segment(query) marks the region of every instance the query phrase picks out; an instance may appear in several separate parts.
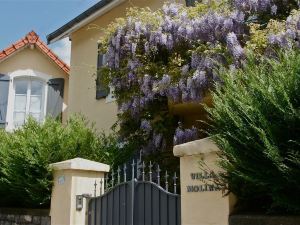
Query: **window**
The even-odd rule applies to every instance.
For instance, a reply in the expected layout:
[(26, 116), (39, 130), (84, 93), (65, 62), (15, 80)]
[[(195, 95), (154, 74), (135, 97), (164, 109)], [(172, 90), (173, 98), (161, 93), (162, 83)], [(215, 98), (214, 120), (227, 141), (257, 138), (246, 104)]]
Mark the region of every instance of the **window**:
[(109, 91), (109, 87), (108, 87), (104, 84), (101, 76), (101, 72), (100, 70), (105, 64), (106, 66), (106, 57), (105, 55), (98, 52), (97, 65), (97, 71), (96, 88), (96, 99), (100, 99), (105, 98), (108, 96)]
[[(105, 98), (106, 102), (107, 103), (115, 101), (114, 92), (114, 91), (113, 87), (105, 85), (102, 80), (100, 68), (107, 64), (107, 59), (105, 54), (101, 54), (98, 49), (97, 70), (96, 89), (96, 99), (100, 99)], [(99, 50), (99, 45), (98, 48)]]
[(65, 78), (55, 78), (51, 76), (34, 70), (29, 69), (27, 70), (18, 70), (8, 74), (0, 74), (0, 128), (8, 130), (6, 131), (11, 131), (23, 125), (30, 116), (39, 122), (43, 122), (46, 116), (62, 121), (62, 116), (64, 104), (64, 94)]
[(189, 6), (187, 7), (191, 6), (195, 6), (196, 1), (197, 2), (201, 2), (197, 0), (186, 0), (186, 6)]
[(40, 122), (43, 121), (45, 114), (44, 105), (45, 107), (45, 82), (34, 78), (18, 78), (14, 80), (14, 88), (15, 92), (14, 99), (14, 104), (13, 121), (14, 127), (18, 127), (23, 125), (28, 117), (30, 116)]

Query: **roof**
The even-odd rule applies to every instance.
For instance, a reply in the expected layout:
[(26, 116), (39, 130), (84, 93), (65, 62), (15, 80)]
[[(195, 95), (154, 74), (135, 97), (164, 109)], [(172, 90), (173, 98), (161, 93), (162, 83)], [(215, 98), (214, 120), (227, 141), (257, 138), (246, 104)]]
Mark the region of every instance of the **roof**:
[(62, 39), (69, 36), (71, 33), (79, 29), (95, 19), (121, 3), (126, 0), (102, 0), (97, 3), (76, 17), (64, 25), (48, 35), (47, 36), (47, 40), (48, 44), (53, 43), (58, 40)]
[(25, 37), (18, 41), (13, 44), (7, 48), (0, 52), (0, 62), (6, 59), (15, 53), (26, 47), (31, 46), (35, 46), (45, 54), (52, 61), (65, 72), (66, 72), (68, 75), (70, 71), (70, 67), (62, 60), (50, 49), (47, 46), (39, 37), (34, 31), (30, 31)]

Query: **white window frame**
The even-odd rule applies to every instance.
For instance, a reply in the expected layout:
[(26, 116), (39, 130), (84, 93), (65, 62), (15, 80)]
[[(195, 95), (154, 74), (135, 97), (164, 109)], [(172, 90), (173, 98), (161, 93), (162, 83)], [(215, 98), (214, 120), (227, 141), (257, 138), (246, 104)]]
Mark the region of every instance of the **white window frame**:
[(114, 86), (113, 88), (110, 84), (109, 86), (109, 93), (106, 97), (106, 101), (104, 102), (108, 103), (116, 101), (116, 99), (114, 95)]
[(18, 70), (7, 74), (10, 76), (9, 93), (8, 98), (7, 115), (6, 120), (7, 118), (7, 123), (6, 130), (8, 131), (12, 131), (15, 129), (14, 122), (14, 114), (15, 94), (15, 86), (14, 81), (19, 78), (29, 78), (27, 79), (33, 78), (41, 81), (45, 84), (44, 88), (43, 103), (43, 112), (42, 110), (44, 120), (46, 113), (47, 100), (48, 88), (47, 82), (52, 78), (52, 76), (36, 71), (29, 69), (27, 70)]

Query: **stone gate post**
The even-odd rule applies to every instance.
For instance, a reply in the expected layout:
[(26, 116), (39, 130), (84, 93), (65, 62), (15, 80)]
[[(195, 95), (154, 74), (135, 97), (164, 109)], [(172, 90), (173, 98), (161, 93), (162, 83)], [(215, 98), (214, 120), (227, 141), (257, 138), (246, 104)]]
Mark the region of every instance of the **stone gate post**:
[(50, 165), (54, 172), (54, 179), (51, 200), (51, 207), (50, 211), (51, 221), (51, 225), (85, 225), (87, 220), (87, 199), (81, 195), (89, 196), (87, 195), (94, 196), (95, 186), (95, 180), (98, 185), (96, 189), (97, 193), (96, 194), (98, 197), (100, 190), (100, 180), (104, 178), (104, 174), (109, 171), (110, 167), (108, 165), (84, 159), (79, 158), (78, 158), (56, 163)]
[(217, 146), (208, 138), (203, 139), (175, 146), (173, 150), (174, 155), (180, 158), (181, 200), (181, 209), (182, 225), (228, 225), (229, 217), (235, 203), (235, 199), (233, 195), (225, 196), (223, 192), (213, 183), (213, 172), (217, 173), (220, 169), (217, 164), (217, 154), (219, 150)]

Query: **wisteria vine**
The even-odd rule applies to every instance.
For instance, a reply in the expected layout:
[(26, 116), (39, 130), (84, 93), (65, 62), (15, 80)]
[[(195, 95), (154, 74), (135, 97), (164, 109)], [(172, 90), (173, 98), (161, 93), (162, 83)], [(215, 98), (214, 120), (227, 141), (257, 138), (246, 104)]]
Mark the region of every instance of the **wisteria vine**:
[[(174, 104), (178, 103), (201, 102), (207, 92), (219, 78), (215, 68), (221, 65), (233, 68), (240, 67), (246, 56), (247, 44), (250, 38), (249, 24), (253, 18), (257, 18), (262, 15), (276, 16), (278, 12), (278, 1), (266, 0), (235, 0), (226, 5), (219, 4), (203, 9), (203, 3), (191, 9), (178, 4), (165, 4), (161, 10), (154, 12), (145, 10), (142, 15), (156, 18), (148, 21), (134, 14), (136, 16), (129, 16), (108, 35), (106, 40), (102, 42), (104, 51), (107, 55), (107, 65), (102, 71), (107, 82), (114, 87), (115, 93), (119, 106), (121, 123), (133, 121), (135, 132), (128, 130), (124, 136), (134, 133), (142, 133), (146, 141), (143, 148), (149, 151), (166, 148), (168, 144), (167, 136), (161, 127), (166, 126), (165, 122), (160, 115), (162, 111), (166, 111), (170, 102)], [(298, 11), (292, 11), (291, 15), (287, 18), (285, 28), (276, 33), (263, 33), (267, 43), (263, 52), (275, 45), (285, 48), (290, 48), (298, 45), (300, 26)], [(185, 129), (181, 123), (177, 128), (168, 129), (174, 136), (174, 145), (197, 139), (198, 137), (196, 127)], [(289, 1), (293, 4), (285, 4), (290, 7), (295, 5), (294, 1)]]

